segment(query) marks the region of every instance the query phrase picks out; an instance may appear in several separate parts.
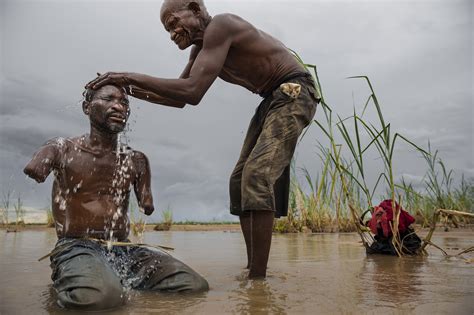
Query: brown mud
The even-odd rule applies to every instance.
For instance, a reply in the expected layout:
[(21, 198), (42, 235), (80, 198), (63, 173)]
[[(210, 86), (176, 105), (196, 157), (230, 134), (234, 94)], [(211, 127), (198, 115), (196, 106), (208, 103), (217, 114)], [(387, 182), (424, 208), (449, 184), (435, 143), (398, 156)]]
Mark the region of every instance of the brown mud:
[[(460, 257), (446, 257), (436, 248), (428, 247), (429, 257), (407, 257), (367, 256), (357, 233), (289, 234), (274, 234), (267, 280), (247, 280), (245, 267), (246, 262), (244, 241), (237, 225), (205, 227), (220, 230), (168, 231), (164, 232), (146, 231), (143, 242), (153, 245), (157, 244), (174, 247), (173, 255), (191, 266), (207, 279), (211, 288), (209, 292), (195, 295), (181, 295), (133, 291), (128, 292), (128, 303), (110, 314), (315, 314), (357, 314), (361, 313), (416, 314), (473, 314), (474, 278), (474, 253), (464, 254)], [(65, 314), (55, 303), (55, 294), (51, 285), (49, 261), (45, 260), (38, 262), (38, 258), (48, 253), (54, 246), (57, 239), (53, 229), (36, 226), (27, 226), (18, 233), (10, 233), (0, 230), (0, 314)], [(436, 231), (432, 241), (446, 250), (450, 255), (474, 245), (474, 229), (453, 229), (448, 232)], [(422, 237), (427, 230), (417, 231)]]

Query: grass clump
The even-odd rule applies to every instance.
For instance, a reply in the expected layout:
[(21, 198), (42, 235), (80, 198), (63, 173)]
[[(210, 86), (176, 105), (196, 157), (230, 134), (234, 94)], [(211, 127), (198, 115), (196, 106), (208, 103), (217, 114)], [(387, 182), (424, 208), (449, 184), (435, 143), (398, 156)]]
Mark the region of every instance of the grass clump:
[(135, 198), (132, 198), (129, 203), (129, 214), (131, 223), (130, 224), (130, 229), (133, 235), (140, 238), (143, 237), (145, 230), (146, 226), (146, 222), (144, 218), (139, 213), (138, 207), (138, 203)]
[(52, 211), (53, 210), (49, 207), (47, 208), (46, 209), (47, 220), (46, 225), (48, 227), (54, 227), (55, 225), (54, 217)]
[(154, 228), (155, 231), (169, 231), (173, 223), (173, 216), (172, 211), (170, 207), (166, 208), (168, 209), (162, 210), (161, 217), (162, 215), (162, 221), (156, 224)]

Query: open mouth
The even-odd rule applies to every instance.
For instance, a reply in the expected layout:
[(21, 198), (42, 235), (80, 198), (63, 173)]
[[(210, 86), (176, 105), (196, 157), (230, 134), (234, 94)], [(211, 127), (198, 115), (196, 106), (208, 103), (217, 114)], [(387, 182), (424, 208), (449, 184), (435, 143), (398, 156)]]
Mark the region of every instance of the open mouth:
[(180, 35), (176, 34), (173, 39), (174, 43), (179, 46), (179, 44), (185, 42), (187, 38), (186, 34), (184, 34)]
[(174, 41), (176, 45), (180, 45), (179, 44), (182, 40), (183, 38), (180, 36), (176, 36), (178, 37), (175, 37)]
[(126, 117), (124, 115), (117, 113), (113, 113), (108, 116), (108, 120), (109, 119), (115, 122), (121, 123), (125, 123), (126, 121)]

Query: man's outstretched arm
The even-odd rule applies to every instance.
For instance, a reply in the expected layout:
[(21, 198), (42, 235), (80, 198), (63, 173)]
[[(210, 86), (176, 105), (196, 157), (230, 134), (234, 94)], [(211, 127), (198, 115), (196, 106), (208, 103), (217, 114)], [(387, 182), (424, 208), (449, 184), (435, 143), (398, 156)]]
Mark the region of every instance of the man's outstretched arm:
[(167, 79), (154, 77), (143, 74), (133, 73), (114, 73), (110, 72), (102, 75), (89, 83), (87, 87), (95, 89), (107, 84), (113, 84), (123, 86), (133, 85), (162, 97), (168, 98), (190, 104), (197, 105), (219, 74), (223, 66), (227, 56), (228, 51), (232, 42), (232, 33), (231, 28), (225, 16), (216, 16), (206, 29), (206, 33), (203, 40), (203, 46), (197, 55), (191, 67), (188, 78), (172, 79)]
[(171, 107), (182, 108), (187, 104), (181, 101), (177, 101), (172, 99), (163, 97), (154, 93), (133, 85), (125, 86), (127, 94), (133, 97), (144, 100), (148, 102)]
[[(179, 108), (183, 108), (186, 104), (185, 102), (178, 101), (168, 98), (163, 97), (152, 92), (132, 85), (130, 86), (125, 86), (128, 95), (153, 103), (167, 106)], [(189, 60), (180, 77), (181, 78), (188, 78), (195, 59), (197, 55), (201, 48), (195, 45), (191, 49)]]

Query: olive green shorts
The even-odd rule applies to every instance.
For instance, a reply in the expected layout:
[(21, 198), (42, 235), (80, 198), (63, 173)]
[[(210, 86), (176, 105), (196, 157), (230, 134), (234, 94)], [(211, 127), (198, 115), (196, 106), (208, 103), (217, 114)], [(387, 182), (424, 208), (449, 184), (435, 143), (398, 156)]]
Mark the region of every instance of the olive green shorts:
[(166, 252), (152, 248), (136, 246), (114, 246), (109, 250), (104, 246), (96, 241), (85, 239), (61, 238), (57, 243), (50, 257), (51, 262), (53, 286), (57, 293), (57, 303), (63, 308), (93, 311), (109, 309), (122, 305), (126, 299), (124, 292), (129, 289), (148, 290), (167, 292), (191, 292), (206, 291), (209, 287), (206, 280), (189, 267)]
[(245, 215), (247, 211), (275, 211), (275, 217), (286, 216), (288, 211), (288, 204), (290, 177), (290, 164), (299, 137), (304, 129), (313, 119), (319, 99), (319, 95), (315, 89), (313, 81), (309, 76), (302, 76), (286, 81), (301, 85), (301, 90), (297, 98), (293, 98), (277, 88), (260, 103), (250, 123), (239, 159), (230, 178), (230, 210), (231, 214), (240, 216)]

